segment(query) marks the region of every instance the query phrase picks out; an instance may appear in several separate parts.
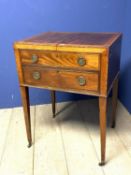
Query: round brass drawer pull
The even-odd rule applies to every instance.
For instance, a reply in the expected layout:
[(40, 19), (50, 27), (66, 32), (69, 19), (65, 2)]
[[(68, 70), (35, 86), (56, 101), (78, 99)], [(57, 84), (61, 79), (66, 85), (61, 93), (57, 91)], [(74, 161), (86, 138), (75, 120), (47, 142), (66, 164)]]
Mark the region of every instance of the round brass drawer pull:
[(79, 76), (78, 79), (79, 85), (82, 86), (86, 85), (86, 80), (83, 76)]
[(32, 63), (36, 63), (38, 60), (38, 56), (34, 54), (32, 56)]
[(41, 72), (36, 72), (38, 71), (34, 72), (33, 73), (33, 79), (38, 80), (39, 80), (41, 76), (40, 73)]
[(86, 63), (86, 59), (82, 57), (79, 57), (77, 60), (77, 62), (80, 66), (84, 66)]

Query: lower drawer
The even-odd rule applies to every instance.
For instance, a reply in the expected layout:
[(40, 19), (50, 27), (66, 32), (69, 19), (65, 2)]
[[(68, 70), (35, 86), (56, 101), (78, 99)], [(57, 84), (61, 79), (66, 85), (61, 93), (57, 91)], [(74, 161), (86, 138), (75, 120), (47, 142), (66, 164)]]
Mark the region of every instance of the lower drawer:
[(80, 91), (78, 90), (87, 91), (91, 91), (98, 92), (99, 88), (99, 76), (97, 72), (78, 72), (61, 70), (51, 69), (39, 67), (27, 66), (23, 66), (23, 69), (24, 83), (30, 85), (42, 87), (48, 87), (69, 90), (73, 90)]

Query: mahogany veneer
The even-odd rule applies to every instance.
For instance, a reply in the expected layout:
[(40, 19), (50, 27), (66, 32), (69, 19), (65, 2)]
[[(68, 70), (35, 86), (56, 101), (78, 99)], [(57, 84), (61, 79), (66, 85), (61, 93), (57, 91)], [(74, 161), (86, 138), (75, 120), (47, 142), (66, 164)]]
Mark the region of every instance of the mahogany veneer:
[(111, 89), (113, 88), (113, 111), (111, 119), (111, 126), (115, 128), (115, 117), (117, 102), (118, 76), (119, 76), (120, 62), (121, 38), (121, 33), (72, 33), (52, 32), (48, 32), (22, 41), (15, 42), (14, 48), (16, 59), (21, 94), (23, 105), (27, 136), (29, 143), (30, 147), (32, 143), (31, 132), (31, 126), (30, 117), (28, 87), (34, 87), (50, 89), (51, 91), (52, 106), (53, 118), (55, 115), (55, 90), (91, 95), (99, 97), (100, 125), (101, 151), (101, 160), (100, 165), (104, 165), (105, 163), (106, 132), (106, 118), (107, 102), (107, 98)]

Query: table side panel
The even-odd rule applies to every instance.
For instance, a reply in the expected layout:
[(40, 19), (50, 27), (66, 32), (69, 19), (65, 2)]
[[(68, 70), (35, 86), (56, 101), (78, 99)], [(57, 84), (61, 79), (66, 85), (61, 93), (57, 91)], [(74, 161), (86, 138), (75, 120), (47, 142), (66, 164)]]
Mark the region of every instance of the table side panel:
[(118, 74), (120, 70), (120, 59), (121, 49), (121, 45), (122, 37), (120, 37), (111, 47), (109, 51), (109, 61), (108, 76), (108, 91), (110, 90), (114, 79), (115, 79)]
[(23, 75), (22, 66), (20, 54), (19, 49), (14, 48), (14, 51), (16, 64), (18, 75), (19, 83), (22, 84), (23, 84)]

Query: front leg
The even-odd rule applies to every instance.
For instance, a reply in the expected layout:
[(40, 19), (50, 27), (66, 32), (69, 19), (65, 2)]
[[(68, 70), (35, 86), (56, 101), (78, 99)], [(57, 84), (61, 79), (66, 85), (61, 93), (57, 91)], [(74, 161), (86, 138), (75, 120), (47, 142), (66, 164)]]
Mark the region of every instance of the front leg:
[(21, 86), (20, 89), (22, 101), (24, 114), (25, 123), (27, 136), (28, 142), (28, 146), (29, 148), (32, 144), (31, 128), (30, 114), (30, 110), (29, 97), (29, 92), (28, 87)]
[(100, 132), (101, 148), (101, 162), (98, 164), (101, 166), (105, 164), (105, 160), (106, 144), (106, 120), (107, 104), (107, 97), (99, 97), (99, 111), (100, 127)]

